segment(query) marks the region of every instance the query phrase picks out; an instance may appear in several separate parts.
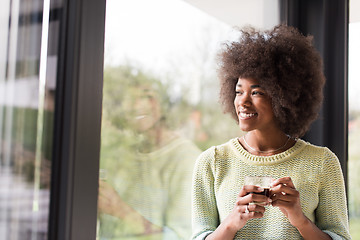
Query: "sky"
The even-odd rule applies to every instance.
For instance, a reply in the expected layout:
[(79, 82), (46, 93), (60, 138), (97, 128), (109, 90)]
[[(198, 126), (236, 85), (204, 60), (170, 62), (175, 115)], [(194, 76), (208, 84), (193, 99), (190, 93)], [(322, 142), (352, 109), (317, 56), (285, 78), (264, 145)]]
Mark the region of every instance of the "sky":
[[(185, 2), (180, 0), (108, 0), (107, 7), (105, 35), (105, 67), (109, 65), (129, 64), (150, 71), (152, 75), (158, 76), (163, 81), (171, 82), (170, 96), (179, 97), (185, 93), (190, 102), (195, 104), (201, 99), (201, 80), (207, 76), (211, 77), (216, 76), (215, 56), (220, 47), (220, 43), (229, 38), (234, 32), (231, 27)], [(206, 92), (211, 92), (208, 86)]]
[(349, 85), (348, 83), (349, 91), (349, 110), (360, 110), (360, 43), (360, 22), (349, 23), (349, 46), (348, 71)]
[(193, 7), (187, 3), (180, 0), (154, 0), (150, 1), (146, 0), (108, 0), (107, 3), (105, 48), (105, 64), (115, 65), (124, 60), (124, 56), (138, 60), (143, 63), (154, 65), (175, 55), (180, 52), (191, 50), (200, 33), (200, 30), (209, 26), (222, 30), (230, 28), (227, 25)]

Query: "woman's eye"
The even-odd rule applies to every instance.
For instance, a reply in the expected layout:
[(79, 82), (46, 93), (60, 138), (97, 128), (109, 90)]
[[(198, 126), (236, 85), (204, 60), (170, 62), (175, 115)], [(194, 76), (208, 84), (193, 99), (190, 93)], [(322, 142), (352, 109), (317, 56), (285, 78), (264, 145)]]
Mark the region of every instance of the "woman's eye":
[(252, 95), (263, 95), (265, 94), (259, 91), (254, 91), (253, 90)]
[(155, 96), (151, 95), (147, 94), (149, 95), (144, 95), (144, 98), (149, 99), (154, 99), (154, 97)]
[(241, 95), (242, 93), (242, 91), (235, 91), (236, 95)]

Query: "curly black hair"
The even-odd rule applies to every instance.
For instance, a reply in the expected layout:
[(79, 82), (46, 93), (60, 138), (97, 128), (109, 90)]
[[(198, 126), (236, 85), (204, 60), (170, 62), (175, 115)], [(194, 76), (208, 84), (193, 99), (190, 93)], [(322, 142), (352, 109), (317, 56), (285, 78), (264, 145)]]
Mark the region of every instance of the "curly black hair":
[(282, 25), (277, 25), (272, 30), (258, 31), (251, 27), (240, 29), (240, 36), (238, 40), (224, 43), (224, 47), (219, 53), (219, 60), (220, 100), (225, 113), (230, 113), (237, 122), (238, 120), (234, 105), (235, 91), (236, 84), (239, 78), (249, 78), (256, 79), (272, 100), (272, 107), (280, 129), (285, 133), (295, 138), (303, 136), (309, 128), (312, 122), (317, 118), (323, 97), (323, 87), (325, 83), (325, 78), (323, 72), (322, 60), (319, 53), (312, 44), (313, 36), (304, 36), (298, 30), (293, 27)]

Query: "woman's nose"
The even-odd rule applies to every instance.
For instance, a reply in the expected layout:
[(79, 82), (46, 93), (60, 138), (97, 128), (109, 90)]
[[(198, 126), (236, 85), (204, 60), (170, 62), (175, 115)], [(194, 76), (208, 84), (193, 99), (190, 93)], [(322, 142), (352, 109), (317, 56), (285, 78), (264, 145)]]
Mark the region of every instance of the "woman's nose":
[(245, 106), (246, 107), (251, 105), (251, 99), (249, 94), (245, 93), (243, 93), (243, 94), (237, 97), (237, 104), (241, 106)]

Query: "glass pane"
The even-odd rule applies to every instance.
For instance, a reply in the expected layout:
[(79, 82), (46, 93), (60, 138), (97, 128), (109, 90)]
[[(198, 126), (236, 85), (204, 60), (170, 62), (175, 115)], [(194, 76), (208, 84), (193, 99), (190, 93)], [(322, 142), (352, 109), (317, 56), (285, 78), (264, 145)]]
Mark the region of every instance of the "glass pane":
[[(216, 72), (216, 54), (222, 42), (234, 36), (233, 24), (242, 25), (252, 22), (232, 22), (235, 17), (221, 13), (216, 6), (208, 6), (207, 0), (202, 7), (206, 12), (181, 0), (108, 0), (106, 21), (102, 132), (98, 220), (98, 239), (189, 239), (191, 232), (191, 202), (190, 195), (192, 171), (195, 160), (202, 151), (213, 145), (223, 143), (240, 134), (234, 119), (223, 114), (218, 103), (218, 84)], [(273, 22), (278, 23), (278, 13)], [(229, 10), (240, 6), (228, 6)], [(246, 6), (247, 1), (238, 1)]]
[(349, 199), (350, 232), (353, 240), (360, 240), (360, 196), (359, 192), (360, 186), (360, 150), (359, 146), (360, 138), (360, 101), (359, 97), (360, 91), (360, 72), (359, 68), (360, 64), (360, 48), (359, 44), (360, 40), (360, 0), (350, 0), (350, 12), (349, 35), (349, 67), (348, 71), (349, 77), (349, 127), (348, 131), (349, 136), (348, 143), (349, 158), (348, 167), (348, 177)]
[(57, 41), (59, 28), (59, 12), (61, 5), (61, 1), (40, 0), (6, 0), (2, 2), (0, 25), (1, 44), (0, 49), (0, 145), (0, 239), (20, 240), (27, 239), (47, 239), (50, 191), (51, 163), (54, 112), (54, 100), (56, 72), (56, 62), (58, 45)]

